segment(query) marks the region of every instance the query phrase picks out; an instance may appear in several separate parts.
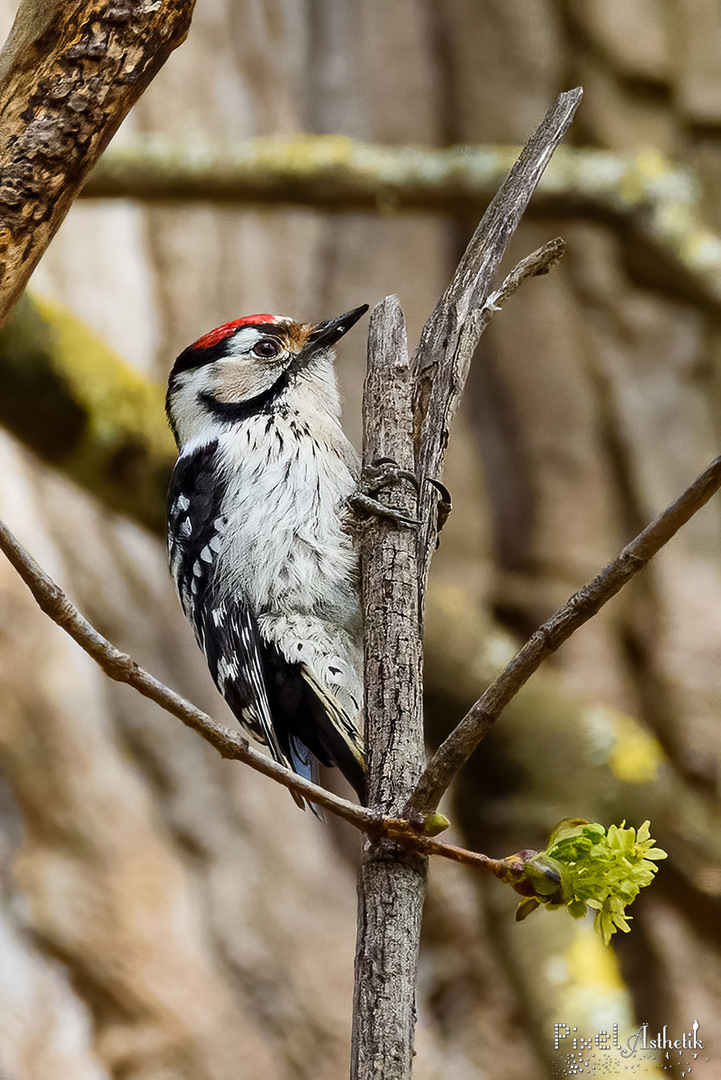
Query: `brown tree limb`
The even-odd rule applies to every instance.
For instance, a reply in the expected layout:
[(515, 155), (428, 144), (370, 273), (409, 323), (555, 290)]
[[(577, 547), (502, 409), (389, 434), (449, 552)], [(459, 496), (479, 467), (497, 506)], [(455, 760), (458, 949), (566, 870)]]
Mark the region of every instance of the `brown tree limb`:
[(555, 651), (582, 625), (597, 613), (711, 498), (721, 486), (721, 457), (717, 457), (682, 494), (632, 541), (590, 582), (573, 595), (565, 605), (540, 627), (477, 701), (433, 756), (408, 804), (407, 816), (414, 812), (423, 816), (434, 810), (455, 776), (507, 705), (546, 658)]
[(195, 0), (109, 0), (23, 0), (0, 58), (0, 147), (0, 325), (21, 293), (34, 268), (67, 213), (85, 179), (128, 112), (172, 52), (186, 38)]
[[(424, 327), (414, 359), (415, 383), (414, 418), (417, 472), (420, 478), (440, 478), (451, 426), (465, 383), (471, 358), (485, 324), (480, 314), (488, 302), (499, 265), (524, 211), (553, 153), (566, 133), (582, 97), (582, 89), (578, 89), (560, 95), (526, 145), (482, 218), (450, 283)], [(419, 577), (421, 592), (420, 612), (422, 618), (426, 584), (431, 560), (436, 544), (435, 508), (437, 496), (431, 485), (424, 485), (420, 502), (420, 517), (425, 524), (419, 535)]]
[[(366, 518), (361, 527), (361, 558), (365, 645), (365, 739), (368, 750), (369, 805), (386, 815), (398, 813), (421, 775), (425, 762), (422, 705), (422, 647), (418, 615), (418, 580), (415, 531), (378, 516)], [(410, 1077), (415, 1025), (415, 1002), (421, 918), (426, 889), (427, 857), (383, 838), (365, 842), (358, 880), (358, 927), (356, 951), (351, 1080), (371, 1080), (379, 1076)], [(403, 313), (396, 297), (388, 297), (372, 311), (369, 330), (367, 373), (364, 392), (364, 471), (380, 459), (390, 459), (403, 469), (413, 469), (412, 380)], [(416, 494), (406, 480), (379, 494), (379, 499), (388, 499), (406, 518), (415, 514)]]

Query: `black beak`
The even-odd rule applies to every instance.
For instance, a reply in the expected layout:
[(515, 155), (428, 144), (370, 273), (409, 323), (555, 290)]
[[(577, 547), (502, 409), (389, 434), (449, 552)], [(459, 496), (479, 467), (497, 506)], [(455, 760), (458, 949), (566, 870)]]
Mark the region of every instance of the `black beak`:
[(365, 304), (336, 318), (319, 323), (310, 334), (307, 345), (311, 346), (314, 351), (318, 348), (326, 348), (333, 345), (364, 315), (369, 306)]

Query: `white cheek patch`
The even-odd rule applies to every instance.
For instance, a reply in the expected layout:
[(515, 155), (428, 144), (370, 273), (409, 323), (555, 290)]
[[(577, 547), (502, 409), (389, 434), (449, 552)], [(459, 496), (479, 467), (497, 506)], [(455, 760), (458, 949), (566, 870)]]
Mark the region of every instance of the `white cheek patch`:
[(201, 394), (211, 391), (209, 372), (204, 368), (183, 373), (178, 379), (173, 389), (170, 401), (170, 410), (177, 432), (179, 441), (182, 446), (192, 439), (199, 444), (210, 441), (216, 435), (216, 424), (202, 403)]
[(226, 404), (238, 403), (251, 399), (269, 389), (283, 371), (289, 360), (288, 352), (284, 349), (277, 356), (266, 358), (256, 356), (252, 351), (255, 344), (271, 335), (257, 327), (246, 327), (239, 330), (233, 338), (229, 356), (215, 362), (211, 369), (212, 387), (211, 392), (217, 401)]
[(239, 403), (253, 398), (267, 390), (273, 385), (284, 369), (286, 361), (270, 363), (254, 358), (254, 362), (246, 358), (229, 358), (214, 362), (210, 394), (221, 403)]
[(258, 357), (252, 351), (254, 345), (259, 341), (273, 336), (257, 327), (243, 327), (235, 335), (229, 345), (230, 355), (185, 371), (179, 375), (171, 392), (170, 411), (181, 447), (186, 451), (189, 443), (193, 449), (216, 438), (223, 428), (209, 406), (209, 398), (223, 405), (234, 405), (249, 401), (269, 390), (282, 375), (294, 355), (285, 348), (278, 356), (268, 358)]

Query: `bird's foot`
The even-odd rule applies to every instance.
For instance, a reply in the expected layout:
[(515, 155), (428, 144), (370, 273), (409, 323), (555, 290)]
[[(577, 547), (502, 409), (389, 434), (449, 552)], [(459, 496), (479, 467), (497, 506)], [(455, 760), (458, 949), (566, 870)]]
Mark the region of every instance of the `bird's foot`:
[(362, 476), (360, 489), (350, 497), (349, 502), (353, 509), (359, 514), (380, 516), (400, 524), (418, 528), (421, 523), (416, 519), (410, 517), (399, 509), (388, 506), (374, 498), (379, 492), (404, 480), (412, 485), (417, 495), (419, 491), (419, 482), (412, 472), (402, 469), (392, 459), (377, 459), (372, 465), (365, 468)]

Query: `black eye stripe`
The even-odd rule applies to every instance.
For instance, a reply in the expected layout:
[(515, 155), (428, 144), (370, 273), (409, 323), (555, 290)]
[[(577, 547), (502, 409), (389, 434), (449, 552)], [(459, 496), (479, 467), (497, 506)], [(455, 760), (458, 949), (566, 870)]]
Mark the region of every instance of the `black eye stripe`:
[[(220, 340), (216, 345), (201, 349), (187, 348), (178, 356), (170, 374), (171, 385), (177, 376), (182, 372), (209, 365), (217, 360), (227, 357), (232, 354), (233, 336)], [(270, 324), (259, 323), (242, 326), (241, 330), (251, 328), (261, 331), (265, 339), (278, 339), (279, 347), (286, 331), (283, 327)]]
[(215, 418), (232, 423), (238, 423), (263, 413), (270, 413), (274, 408), (278, 400), (289, 384), (291, 374), (286, 369), (269, 388), (252, 398), (242, 402), (220, 402), (210, 394), (205, 392), (200, 394), (200, 398), (207, 409)]

